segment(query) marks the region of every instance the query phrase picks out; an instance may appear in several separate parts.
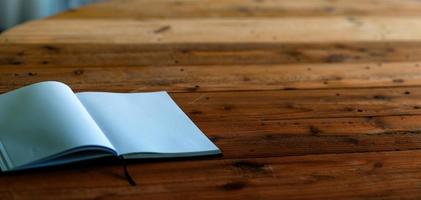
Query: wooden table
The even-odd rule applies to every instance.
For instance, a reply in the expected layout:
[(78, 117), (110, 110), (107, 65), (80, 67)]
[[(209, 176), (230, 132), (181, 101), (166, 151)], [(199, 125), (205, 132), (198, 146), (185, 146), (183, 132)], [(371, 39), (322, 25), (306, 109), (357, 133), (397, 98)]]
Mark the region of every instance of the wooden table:
[(166, 90), (192, 119), (223, 151), (223, 157), (219, 158), (153, 161), (131, 163), (128, 168), (138, 185), (132, 188), (124, 178), (119, 164), (99, 161), (0, 176), (0, 198), (5, 199), (65, 199), (69, 198), (162, 199), (206, 199), (213, 198), (236, 199), (378, 199), (421, 199), (421, 2), (413, 0), (303, 0), (297, 1), (249, 0), (209, 0), (205, 1), (187, 0), (123, 0), (114, 0), (66, 12), (43, 20), (25, 23), (0, 35), (0, 92), (5, 92), (28, 84), (46, 80), (57, 80), (67, 83), (76, 91), (136, 92)]

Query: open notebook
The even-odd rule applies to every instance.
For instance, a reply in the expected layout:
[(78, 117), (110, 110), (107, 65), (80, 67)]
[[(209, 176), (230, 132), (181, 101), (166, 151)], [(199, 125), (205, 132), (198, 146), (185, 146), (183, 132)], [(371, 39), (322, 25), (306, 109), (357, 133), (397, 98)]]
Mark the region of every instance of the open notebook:
[(195, 156), (219, 154), (219, 150), (194, 124), (175, 103), (166, 92), (134, 93), (122, 93), (88, 92), (75, 93), (66, 85), (59, 82), (49, 81), (34, 84), (0, 95), (0, 166), (2, 171), (8, 171), (54, 165), (107, 156), (122, 156), (126, 159)]

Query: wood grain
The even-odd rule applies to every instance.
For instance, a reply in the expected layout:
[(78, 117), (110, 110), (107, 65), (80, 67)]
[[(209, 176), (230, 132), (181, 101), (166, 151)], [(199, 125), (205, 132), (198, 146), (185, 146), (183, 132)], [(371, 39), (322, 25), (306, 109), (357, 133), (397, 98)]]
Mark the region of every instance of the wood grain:
[(421, 86), (421, 63), (413, 62), (403, 63), (377, 63), (345, 64), (310, 64), (288, 65), (267, 65), (205, 66), (156, 66), (134, 67), (57, 67), (49, 66), (45, 67), (23, 66), (24, 64), (4, 66), (0, 68), (0, 91), (5, 92), (11, 89), (21, 87), (28, 84), (48, 80), (58, 80), (68, 84), (77, 91), (98, 90), (108, 91), (133, 92), (164, 90), (171, 92), (220, 91), (274, 90), (323, 89), (365, 88)]
[[(305, 18), (299, 17), (277, 18), (249, 18), (233, 19), (229, 18), (219, 19), (153, 19), (141, 21), (137, 20), (99, 19), (90, 20), (76, 19), (69, 19), (34, 21), (28, 23), (24, 26), (19, 26), (2, 34), (0, 38), (0, 43), (28, 43), (32, 44), (47, 43), (84, 43), (93, 44), (100, 43), (123, 44), (134, 44), (143, 43), (150, 44), (173, 43), (207, 43), (216, 44), (223, 43), (227, 44), (248, 43), (311, 43), (348, 42), (393, 41), (421, 41), (421, 17), (399, 17), (357, 16), (355, 17), (319, 17)], [(329, 24), (327, 27), (322, 24)]]
[[(139, 186), (133, 187), (128, 186), (121, 177), (121, 168), (106, 166), (101, 167), (95, 166), (78, 166), (74, 169), (53, 169), (48, 172), (49, 176), (44, 176), (46, 171), (19, 174), (2, 177), (1, 188), (1, 198), (9, 198), (30, 199), (34, 197), (45, 197), (45, 199), (88, 199), (109, 198), (136, 199), (140, 198), (157, 199), (172, 199), (176, 198), (193, 199), (201, 198), (206, 199), (222, 198), (226, 199), (253, 198), (276, 199), (326, 199), (397, 199), (401, 198), (416, 199), (420, 197), (417, 189), (421, 173), (420, 165), (421, 151), (407, 151), (403, 152), (393, 152), (352, 154), (282, 157), (259, 159), (250, 159), (186, 161), (132, 164), (129, 169)], [(10, 186), (20, 190), (9, 190)], [(60, 185), (52, 184), (59, 181)]]
[(419, 88), (406, 88), (402, 89), (318, 90), (307, 91), (261, 92), (198, 93), (177, 93), (172, 95), (175, 100), (182, 108), (222, 149), (225, 157), (252, 157), (298, 155), (313, 154), (397, 150), (419, 149), (419, 101)]
[[(257, 19), (253, 18), (231, 19), (193, 19), (149, 20), (145, 21), (127, 20), (50, 20), (31, 22), (25, 26), (15, 28), (5, 33), (0, 36), (0, 64), (13, 65), (25, 64), (30, 65), (71, 66), (76, 67), (85, 65), (96, 66), (105, 66), (110, 65), (121, 66), (170, 65), (214, 65), (251, 64), (308, 63), (377, 62), (420, 61), (420, 37), (421, 29), (417, 29), (421, 23), (420, 17), (356, 17), (352, 18), (342, 17), (325, 18), (321, 17), (312, 18), (269, 18)], [(320, 24), (330, 24), (327, 27)]]
[[(308, 17), (315, 16), (361, 15), (392, 16), (419, 16), (421, 12), (421, 5), (418, 1), (410, 0), (389, 0), (385, 1), (377, 0), (355, 0), (351, 1), (347, 0), (302, 0), (298, 1), (278, 0), (250, 0), (246, 1), (238, 0), (207, 0), (203, 1), (185, 0), (170, 1), (166, 0), (156, 0), (152, 1), (142, 0), (113, 0), (108, 2), (90, 6), (75, 10), (71, 10), (52, 17), (52, 18), (75, 19), (94, 19), (98, 18), (105, 19), (118, 19), (125, 18), (142, 20), (152, 18), (216, 18), (239, 17), (274, 17), (297, 16), (304, 16)], [(167, 12), (169, 8), (172, 12)]]
[(171, 160), (145, 160), (131, 161), (127, 167), (139, 186), (132, 187), (125, 181), (120, 163), (111, 159), (99, 160), (12, 174), (0, 174), (0, 199), (277, 199), (420, 199), (421, 117), (421, 2), (414, 0), (303, 0), (299, 1), (279, 0), (153, 0), (111, 0), (20, 25), (0, 35), (0, 92), (3, 93), (36, 82), (48, 80), (62, 81), (77, 91), (136, 92), (166, 90), (183, 110), (223, 152), (223, 157)]
[(416, 41), (400, 42), (357, 42), (313, 43), (244, 43), (228, 44), (220, 43), (216, 44), (206, 43), (172, 44), (168, 43), (158, 44), (85, 44), (76, 43), (58, 44), (54, 43), (38, 44), (17, 44), (1, 43), (0, 48), (0, 65), (33, 67), (99, 67), (114, 66), (118, 67), (125, 66), (173, 66), (196, 65), (236, 65), (318, 63), (373, 63), (380, 64), (384, 62), (414, 62), (414, 65), (421, 60), (421, 43)]

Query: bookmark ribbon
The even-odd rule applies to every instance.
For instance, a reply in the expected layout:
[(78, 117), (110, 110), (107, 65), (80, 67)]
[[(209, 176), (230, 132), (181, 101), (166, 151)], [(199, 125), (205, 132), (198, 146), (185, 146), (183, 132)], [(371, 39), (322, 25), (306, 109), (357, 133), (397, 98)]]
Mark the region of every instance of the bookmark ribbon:
[(137, 185), (136, 183), (130, 175), (127, 169), (127, 166), (124, 158), (122, 157), (124, 156), (118, 156), (119, 159), (121, 164), (122, 164), (123, 169), (124, 173), (124, 175), (126, 179), (131, 186), (135, 186)]

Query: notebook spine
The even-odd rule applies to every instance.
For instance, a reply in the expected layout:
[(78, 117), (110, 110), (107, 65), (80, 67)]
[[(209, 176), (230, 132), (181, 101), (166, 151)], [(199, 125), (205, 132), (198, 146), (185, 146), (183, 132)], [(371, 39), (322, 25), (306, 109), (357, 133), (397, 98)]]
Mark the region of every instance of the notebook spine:
[(12, 169), (13, 168), (13, 164), (12, 163), (4, 146), (0, 140), (0, 167), (2, 171), (7, 171)]

